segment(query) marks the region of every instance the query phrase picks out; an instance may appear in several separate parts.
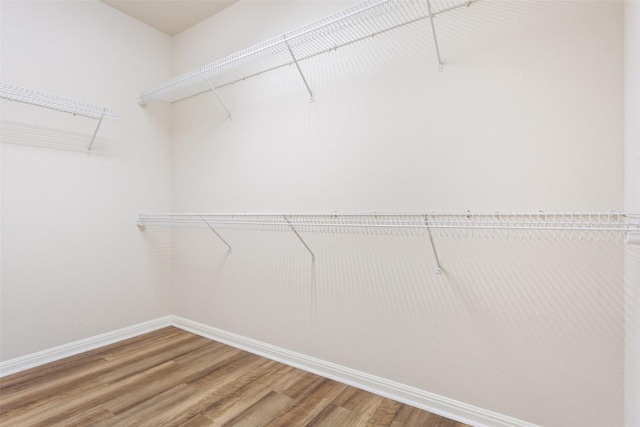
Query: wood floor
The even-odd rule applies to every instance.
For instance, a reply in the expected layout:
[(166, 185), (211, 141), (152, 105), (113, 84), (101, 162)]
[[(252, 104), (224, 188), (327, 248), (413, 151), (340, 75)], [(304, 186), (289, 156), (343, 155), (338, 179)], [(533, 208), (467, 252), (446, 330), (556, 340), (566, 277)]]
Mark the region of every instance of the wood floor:
[(0, 426), (17, 426), (251, 426), (391, 426), (460, 427), (464, 425), (421, 410), (206, 339), (172, 327), (160, 330), (0, 379)]

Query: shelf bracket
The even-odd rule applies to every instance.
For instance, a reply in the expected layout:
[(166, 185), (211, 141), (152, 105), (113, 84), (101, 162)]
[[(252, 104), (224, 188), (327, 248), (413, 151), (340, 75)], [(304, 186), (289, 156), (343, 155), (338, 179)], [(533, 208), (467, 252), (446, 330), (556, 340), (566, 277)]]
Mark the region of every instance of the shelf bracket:
[(310, 102), (313, 102), (313, 95), (308, 83), (305, 77), (293, 52), (288, 42), (285, 39), (285, 43), (295, 65), (302, 79), (309, 94), (310, 98)]
[(434, 242), (432, 234), (431, 229), (429, 225), (428, 215), (425, 215), (425, 223), (428, 233), (429, 240), (432, 248), (436, 263), (436, 273), (438, 274), (442, 274), (443, 272)]
[(219, 95), (214, 87), (211, 83), (208, 78), (204, 78), (210, 88), (212, 92), (215, 96), (226, 112), (228, 116), (229, 119), (231, 119), (231, 114), (229, 110)]
[(201, 216), (202, 221), (206, 224), (209, 229), (215, 233), (215, 234), (228, 248), (228, 252), (231, 252), (232, 248), (231, 247), (221, 236), (204, 218), (205, 217)]
[(302, 243), (306, 249), (311, 255), (312, 259), (312, 262), (315, 263), (315, 254), (314, 254), (298, 232), (293, 226), (290, 221), (286, 215), (283, 216), (291, 229), (297, 237)]
[[(432, 32), (435, 48), (437, 59), (437, 68), (439, 72), (443, 72), (443, 65), (440, 54), (435, 27), (434, 24), (433, 15), (430, 0), (426, 0), (429, 16), (430, 24)], [(469, 6), (471, 2), (466, 5)]]
[(103, 114), (100, 118), (97, 126), (94, 132), (89, 145), (88, 147), (88, 151), (91, 151), (91, 149), (95, 140), (98, 131), (104, 118), (104, 112)]

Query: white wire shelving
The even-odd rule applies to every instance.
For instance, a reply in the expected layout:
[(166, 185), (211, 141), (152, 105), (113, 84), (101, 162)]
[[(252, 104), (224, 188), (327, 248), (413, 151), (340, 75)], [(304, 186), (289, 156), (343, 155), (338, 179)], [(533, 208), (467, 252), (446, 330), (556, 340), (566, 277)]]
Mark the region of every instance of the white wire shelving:
[(431, 25), (431, 31), (434, 42), (438, 69), (442, 70), (443, 65), (440, 55), (433, 18), (445, 12), (470, 5), (479, 0), (368, 0), (286, 33), (220, 59), (176, 77), (154, 88), (141, 92), (138, 99), (139, 103), (144, 104), (155, 99), (172, 103), (212, 91), (229, 114), (228, 110), (215, 90), (285, 66), (295, 65), (312, 101), (313, 94), (309, 84), (300, 67), (300, 62), (374, 36), (420, 21), (428, 19)]
[(462, 212), (440, 213), (433, 212), (421, 213), (288, 214), (236, 213), (138, 213), (137, 226), (207, 227), (213, 231), (231, 251), (231, 246), (223, 239), (217, 230), (271, 231), (295, 233), (315, 261), (316, 256), (300, 233), (338, 233), (375, 235), (428, 236), (437, 264), (437, 273), (443, 272), (433, 238), (438, 237), (495, 237), (511, 239), (598, 240), (614, 240), (621, 241), (626, 238), (629, 243), (637, 243), (640, 235), (640, 213), (612, 212), (549, 213), (545, 212), (525, 213), (482, 213)]
[(88, 149), (91, 149), (101, 124), (104, 119), (114, 121), (119, 120), (119, 116), (116, 110), (109, 108), (88, 103), (81, 101), (27, 88), (4, 82), (0, 82), (0, 98), (58, 111), (71, 114), (75, 116), (80, 116), (98, 120), (97, 126), (92, 136)]

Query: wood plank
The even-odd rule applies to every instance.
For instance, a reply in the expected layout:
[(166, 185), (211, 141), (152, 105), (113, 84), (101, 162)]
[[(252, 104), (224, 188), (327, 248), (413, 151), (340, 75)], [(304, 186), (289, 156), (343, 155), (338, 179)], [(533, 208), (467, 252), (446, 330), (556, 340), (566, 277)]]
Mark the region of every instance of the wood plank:
[[(26, 405), (36, 401), (41, 400), (52, 394), (60, 394), (73, 389), (79, 385), (111, 372), (117, 372), (121, 368), (137, 361), (166, 351), (175, 346), (180, 346), (197, 338), (192, 335), (174, 334), (167, 338), (165, 334), (172, 331), (160, 331), (161, 340), (138, 340), (132, 347), (136, 348), (141, 342), (145, 347), (136, 351), (129, 350), (126, 346), (113, 346), (119, 356), (111, 361), (100, 356), (73, 369), (57, 370), (50, 372), (50, 376), (42, 377), (40, 370), (33, 380), (22, 376), (21, 386), (13, 388), (9, 387), (3, 390), (1, 405), (3, 411), (10, 411), (17, 405)], [(98, 355), (103, 356), (106, 352), (100, 351), (94, 351)], [(11, 382), (15, 379), (10, 377), (7, 381)], [(0, 383), (5, 383), (3, 378)]]
[[(252, 366), (245, 361), (254, 355), (249, 355), (244, 352), (229, 352), (225, 357), (215, 363), (193, 364), (189, 366), (184, 366), (173, 361), (167, 362), (177, 367), (175, 372), (171, 372), (163, 377), (147, 381), (136, 388), (135, 393), (129, 393), (120, 395), (108, 401), (102, 403), (102, 405), (113, 413), (118, 414), (144, 402), (164, 392), (181, 384), (189, 384), (193, 381), (212, 374), (221, 375), (226, 372), (227, 374), (241, 368), (247, 369), (251, 369)], [(253, 357), (254, 363), (264, 362), (261, 358)]]
[[(93, 426), (97, 424), (102, 421), (110, 419), (114, 417), (114, 415), (105, 409), (98, 406), (98, 407), (81, 412), (75, 415), (64, 420), (64, 426), (66, 427), (79, 426), (77, 427), (86, 426)], [(50, 426), (52, 424), (45, 423), (41, 423), (46, 426)]]
[(223, 407), (227, 408), (237, 406), (242, 397), (237, 398), (232, 394), (232, 390), (236, 390), (240, 386), (241, 380), (245, 378), (245, 374), (250, 372), (258, 378), (263, 372), (260, 368), (269, 363), (276, 363), (259, 358), (245, 366), (241, 370), (237, 370), (218, 377), (218, 381), (215, 385), (205, 389), (193, 387), (200, 391), (197, 397), (187, 402), (182, 402), (182, 411), (166, 421), (172, 425), (179, 425), (185, 423), (191, 418), (201, 415), (207, 415), (215, 411), (219, 411)]
[(64, 405), (68, 405), (70, 401), (75, 401), (76, 396), (81, 396), (88, 392), (92, 392), (98, 385), (91, 381), (88, 381), (69, 390), (64, 391), (59, 394), (54, 393), (32, 402), (16, 406), (9, 410), (2, 405), (3, 399), (0, 394), (0, 425), (3, 426), (14, 423), (26, 418), (32, 418), (43, 413), (57, 413)]
[(164, 420), (172, 416), (177, 412), (182, 410), (181, 403), (198, 393), (196, 389), (186, 384), (180, 384), (137, 405), (133, 406), (128, 410), (112, 418), (96, 424), (96, 427), (127, 426), (137, 426), (142, 427), (146, 426), (153, 427), (165, 425)]
[[(128, 363), (125, 365), (110, 371), (96, 378), (99, 381), (110, 384), (120, 381), (145, 371), (151, 368), (162, 364), (168, 361), (172, 361), (178, 357), (186, 355), (207, 345), (207, 340), (198, 336), (198, 339), (174, 343), (170, 346), (165, 347), (162, 352), (150, 355), (140, 358), (134, 356), (127, 359)], [(121, 363), (123, 359), (118, 359)]]
[(64, 394), (80, 384), (85, 383), (93, 377), (97, 376), (111, 368), (109, 362), (103, 359), (97, 359), (86, 365), (81, 370), (69, 369), (66, 376), (56, 376), (52, 379), (41, 378), (32, 382), (27, 382), (28, 387), (21, 387), (17, 392), (3, 392), (1, 396), (1, 412), (10, 411), (24, 405), (30, 404), (54, 394)]
[(296, 399), (300, 397), (307, 389), (322, 380), (322, 378), (318, 376), (308, 372), (304, 372), (304, 374), (296, 381), (284, 390), (283, 389), (282, 394), (291, 398)]
[(349, 397), (345, 399), (345, 394), (343, 393), (334, 403), (340, 402), (339, 404), (346, 409), (351, 410), (357, 410), (364, 407), (368, 406), (372, 397), (376, 396), (371, 393), (358, 389), (352, 388), (356, 391), (352, 393), (349, 393)]
[(84, 411), (87, 411), (109, 400), (122, 396), (127, 396), (130, 400), (140, 400), (139, 389), (145, 387), (147, 384), (161, 381), (171, 373), (175, 371), (180, 367), (173, 362), (168, 362), (164, 364), (153, 368), (140, 374), (122, 381), (114, 385), (107, 385), (93, 384), (92, 390), (78, 395), (71, 399), (65, 399), (59, 402), (58, 406), (44, 408), (45, 410), (25, 414), (12, 420), (18, 421), (24, 423), (23, 425), (32, 425), (38, 423), (53, 425), (57, 423), (62, 423), (65, 419), (76, 416)]
[[(384, 398), (380, 396), (365, 392), (368, 396), (366, 398), (359, 401), (359, 406), (350, 411), (354, 415), (342, 425), (345, 427), (367, 425), (367, 421), (371, 418)], [(425, 426), (429, 424), (412, 424), (418, 426)]]
[(400, 410), (404, 405), (399, 402), (391, 400), (392, 399), (384, 398), (371, 417), (367, 422), (367, 425), (372, 427), (377, 426), (382, 426), (380, 427), (388, 426), (394, 421), (397, 415)]
[(373, 415), (384, 398), (352, 387), (348, 387), (327, 406), (328, 410), (319, 412), (317, 416), (308, 423), (309, 426), (339, 426), (343, 427), (368, 425), (368, 421)]
[(285, 395), (271, 391), (265, 396), (222, 426), (245, 427), (261, 427), (267, 425), (269, 422), (294, 405), (295, 400)]
[(178, 427), (213, 427), (214, 425), (213, 421), (212, 421), (203, 415), (199, 414), (189, 419), (187, 422), (178, 425)]
[(324, 408), (306, 425), (309, 427), (322, 427), (341, 426), (344, 421), (350, 419), (352, 412), (338, 405), (331, 403)]
[(27, 370), (4, 377), (0, 380), (0, 392), (8, 392), (18, 390), (22, 384), (28, 388), (34, 383), (43, 380), (48, 381), (56, 377), (56, 374), (64, 376), (69, 368), (78, 369), (84, 364), (91, 363), (113, 352), (122, 351), (135, 352), (137, 347), (143, 347), (155, 341), (165, 341), (173, 336), (182, 336), (184, 332), (174, 327), (167, 327), (153, 332), (124, 340), (83, 353), (69, 357)]
[(204, 414), (209, 418), (215, 420), (216, 425), (223, 425), (270, 392), (285, 388), (296, 380), (301, 373), (294, 368), (278, 363), (275, 369), (267, 374), (259, 378), (253, 383), (249, 384), (238, 390), (238, 392), (227, 397), (224, 401), (224, 405), (219, 404), (214, 407), (210, 407)]
[(253, 404), (269, 392), (271, 384), (280, 376), (281, 377), (288, 371), (285, 367), (281, 366), (276, 362), (270, 361), (270, 363), (264, 363), (236, 378), (232, 381), (227, 382), (224, 386), (208, 396), (206, 400), (207, 404), (202, 413), (209, 418), (219, 423), (226, 422), (225, 418), (231, 418), (236, 416), (240, 412)]
[(303, 394), (298, 399), (294, 406), (268, 424), (269, 427), (299, 425), (306, 425), (320, 413), (324, 407), (342, 392), (347, 386), (343, 384), (323, 378), (322, 381), (318, 382), (315, 387), (311, 387)]

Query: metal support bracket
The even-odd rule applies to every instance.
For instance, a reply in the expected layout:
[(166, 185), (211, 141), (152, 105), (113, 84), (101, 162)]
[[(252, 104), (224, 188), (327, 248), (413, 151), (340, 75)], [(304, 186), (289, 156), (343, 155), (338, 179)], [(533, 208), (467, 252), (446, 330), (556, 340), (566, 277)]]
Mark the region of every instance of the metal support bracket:
[(428, 215), (425, 215), (425, 224), (427, 228), (429, 238), (435, 259), (437, 268), (436, 269), (436, 273), (438, 274), (442, 274), (443, 272), (434, 242), (431, 230), (429, 226)]
[(305, 77), (293, 52), (287, 40), (285, 43), (293, 60), (300, 75), (310, 96), (310, 102), (313, 102), (313, 95), (308, 83)]
[(290, 221), (286, 215), (283, 216), (285, 220), (289, 225), (291, 229), (302, 243), (307, 250), (311, 255), (312, 259), (312, 262), (315, 263), (315, 254), (314, 254), (298, 232), (293, 226)]
[(232, 248), (210, 224), (201, 216), (201, 218), (208, 228), (210, 228), (216, 235), (228, 248), (228, 252), (231, 252)]
[(97, 126), (93, 134), (92, 138), (88, 147), (88, 151), (91, 151), (92, 146), (94, 142), (98, 131), (104, 118), (104, 113), (100, 118)]
[(435, 27), (434, 24), (433, 15), (430, 0), (425, 1), (427, 4), (429, 15), (430, 24), (434, 41), (437, 59), (437, 68), (439, 72), (443, 72), (443, 65), (440, 54)]
[(214, 87), (211, 83), (208, 78), (204, 78), (210, 88), (212, 92), (215, 96), (226, 112), (228, 116), (229, 119), (231, 119), (231, 114), (229, 110), (226, 105), (221, 98)]

